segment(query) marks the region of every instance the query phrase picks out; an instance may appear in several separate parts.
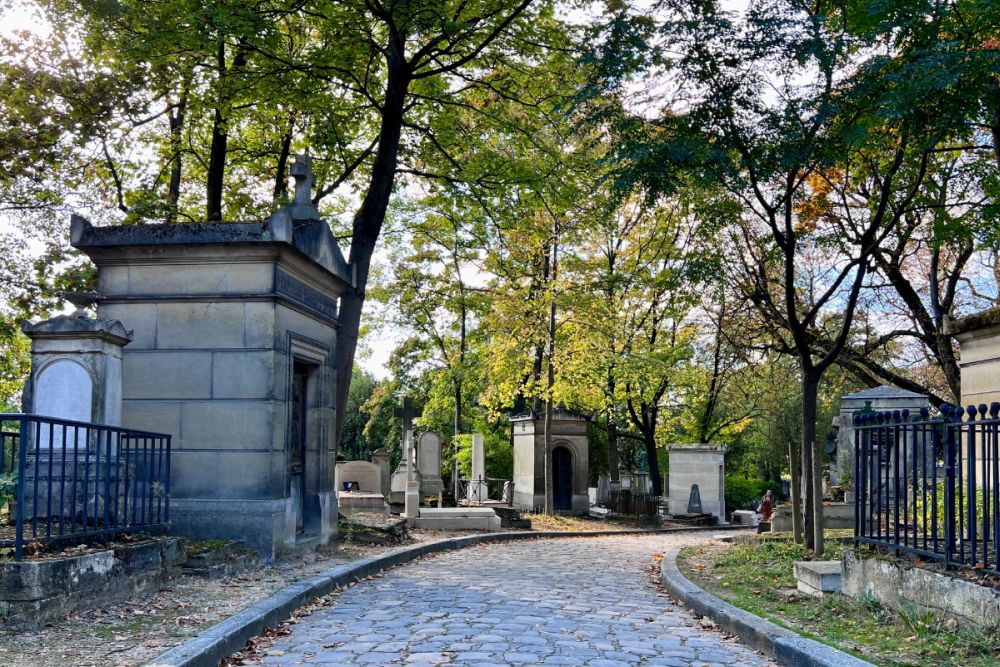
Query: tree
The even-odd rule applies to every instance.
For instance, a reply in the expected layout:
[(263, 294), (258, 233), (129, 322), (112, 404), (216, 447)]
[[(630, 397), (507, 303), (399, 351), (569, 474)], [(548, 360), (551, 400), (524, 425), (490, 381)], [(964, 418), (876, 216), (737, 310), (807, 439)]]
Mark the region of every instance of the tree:
[[(668, 114), (651, 122), (630, 115), (618, 125), (625, 142), (623, 174), (647, 188), (661, 191), (674, 185), (670, 167), (682, 169), (722, 186), (743, 205), (742, 215), (730, 228), (731, 261), (742, 289), (751, 297), (778, 348), (798, 359), (802, 397), (802, 458), (808, 545), (819, 553), (823, 547), (821, 453), (815, 435), (819, 384), (824, 372), (836, 361), (848, 341), (873, 254), (913, 204), (926, 175), (931, 153), (950, 129), (949, 118), (929, 114), (940, 98), (921, 90), (901, 99), (892, 83), (900, 62), (870, 55), (850, 34), (836, 5), (778, 2), (737, 17), (723, 12), (712, 2), (691, 4), (667, 2), (669, 17), (662, 28), (679, 54), (669, 65), (687, 109), (683, 114)], [(858, 193), (868, 193), (866, 205), (858, 205)], [(614, 75), (616, 63), (605, 70)], [(882, 33), (883, 44), (892, 33)]]

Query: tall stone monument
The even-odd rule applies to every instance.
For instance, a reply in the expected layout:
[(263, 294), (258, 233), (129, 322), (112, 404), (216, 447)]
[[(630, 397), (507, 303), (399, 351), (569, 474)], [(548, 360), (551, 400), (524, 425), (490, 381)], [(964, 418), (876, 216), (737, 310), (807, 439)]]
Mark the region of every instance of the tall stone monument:
[(118, 321), (136, 333), (122, 356), (123, 421), (130, 427), (173, 434), (171, 518), (176, 532), (194, 537), (241, 539), (267, 559), (286, 551), (309, 549), (327, 543), (336, 533), (334, 410), (336, 388), (335, 359), (339, 296), (353, 284), (353, 276), (328, 225), (311, 204), (310, 188), (313, 182), (308, 156), (300, 156), (291, 170), (296, 180), (294, 202), (264, 221), (98, 227), (74, 216), (70, 241), (97, 265), (98, 318)]
[(420, 474), (422, 496), (437, 496), (443, 491), (443, 480), (441, 476), (441, 439), (439, 435), (431, 430), (421, 434), (417, 442), (417, 450), (416, 454), (418, 470)]
[(373, 452), (370, 457), (371, 462), (377, 465), (380, 470), (380, 493), (387, 499), (389, 498), (391, 477), (390, 472), (390, 465), (389, 454), (385, 449), (380, 447)]
[(467, 494), (467, 499), (471, 502), (476, 503), (480, 503), (488, 499), (488, 489), (486, 480), (484, 440), (482, 435), (478, 434), (472, 435), (471, 464), (471, 472)]

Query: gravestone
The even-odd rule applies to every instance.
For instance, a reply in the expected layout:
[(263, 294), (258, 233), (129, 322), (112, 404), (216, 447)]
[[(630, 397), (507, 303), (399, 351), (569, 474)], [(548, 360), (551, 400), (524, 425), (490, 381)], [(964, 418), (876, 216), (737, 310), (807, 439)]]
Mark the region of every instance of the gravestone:
[[(335, 484), (337, 489), (339, 512), (347, 516), (360, 512), (388, 514), (389, 508), (381, 491), (381, 471), (378, 465), (370, 462), (360, 461), (349, 461), (336, 464), (335, 472)], [(350, 489), (344, 488), (349, 485)]]
[(687, 508), (687, 513), (695, 513), (699, 514), (703, 512), (699, 488), (697, 484), (693, 484), (691, 487)]
[(170, 517), (175, 533), (197, 538), (242, 540), (268, 560), (287, 552), (315, 549), (328, 543), (337, 533), (337, 512), (334, 473), (336, 443), (333, 436), (339, 298), (355, 281), (328, 224), (313, 207), (309, 190), (313, 180), (308, 156), (299, 156), (291, 170), (296, 180), (294, 201), (265, 220), (184, 224), (142, 224), (96, 227), (74, 215), (70, 241), (97, 265), (98, 318), (119, 321), (135, 335), (122, 355), (122, 420), (128, 427), (172, 434)]
[[(131, 342), (133, 335), (118, 320), (91, 319), (82, 308), (83, 302), (77, 299), (81, 306), (70, 316), (61, 316), (37, 323), (21, 323), (22, 332), (31, 340), (31, 373), (25, 388), (22, 410), (27, 413), (63, 419), (117, 426), (122, 426), (122, 364), (123, 348)], [(47, 432), (38, 447), (48, 447)]]
[(469, 502), (482, 502), (488, 499), (488, 490), (486, 485), (484, 441), (483, 436), (475, 433), (472, 437), (472, 450), (471, 473), (467, 495)]
[(443, 482), (440, 471), (441, 465), (441, 437), (433, 431), (426, 431), (418, 438), (417, 447), (417, 468), (420, 474), (422, 496), (435, 496), (443, 492)]
[(377, 448), (371, 455), (371, 462), (378, 466), (380, 471), (380, 491), (384, 497), (388, 499), (390, 491), (390, 462), (388, 452), (383, 448)]
[[(587, 431), (588, 417), (571, 410), (560, 404), (553, 409), (551, 426), (553, 494), (555, 510), (584, 515), (589, 511), (588, 483), (589, 479), (589, 440)], [(511, 416), (513, 451), (513, 504), (515, 508), (529, 510), (545, 506), (545, 422), (543, 414), (530, 412)], [(617, 482), (609, 481), (609, 492), (617, 486)]]
[(376, 464), (363, 461), (349, 461), (336, 464), (335, 472), (335, 483), (338, 494), (346, 491), (344, 484), (348, 482), (356, 483), (358, 488), (350, 490), (368, 493), (381, 494), (381, 471)]

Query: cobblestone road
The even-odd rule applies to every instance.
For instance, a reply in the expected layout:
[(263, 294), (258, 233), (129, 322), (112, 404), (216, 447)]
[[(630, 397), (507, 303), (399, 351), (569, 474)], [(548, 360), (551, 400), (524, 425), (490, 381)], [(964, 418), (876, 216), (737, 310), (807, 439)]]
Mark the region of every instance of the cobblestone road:
[(746, 647), (698, 625), (691, 615), (657, 590), (649, 569), (655, 555), (678, 543), (701, 539), (688, 534), (599, 538), (540, 540), (494, 544), (446, 553), (392, 569), (383, 576), (357, 584), (336, 597), (334, 603), (300, 619), (291, 634), (272, 644), (264, 665), (329, 664), (360, 665), (512, 665), (531, 664), (624, 667), (639, 665), (679, 667), (758, 666), (770, 664)]

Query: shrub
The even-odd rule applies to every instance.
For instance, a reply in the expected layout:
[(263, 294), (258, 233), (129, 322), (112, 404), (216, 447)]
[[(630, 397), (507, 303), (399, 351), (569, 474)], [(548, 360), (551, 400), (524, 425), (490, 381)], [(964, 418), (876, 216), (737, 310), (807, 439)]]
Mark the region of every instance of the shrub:
[(763, 496), (767, 489), (771, 489), (776, 502), (780, 499), (781, 489), (780, 483), (772, 481), (766, 481), (758, 479), (750, 479), (740, 476), (734, 476), (725, 478), (725, 502), (727, 512), (738, 510), (755, 509), (757, 504)]

